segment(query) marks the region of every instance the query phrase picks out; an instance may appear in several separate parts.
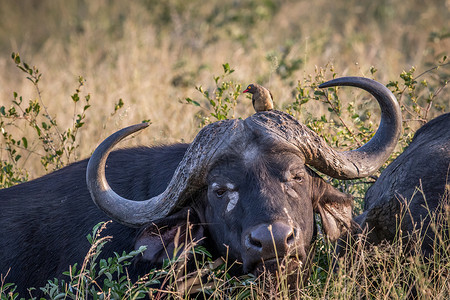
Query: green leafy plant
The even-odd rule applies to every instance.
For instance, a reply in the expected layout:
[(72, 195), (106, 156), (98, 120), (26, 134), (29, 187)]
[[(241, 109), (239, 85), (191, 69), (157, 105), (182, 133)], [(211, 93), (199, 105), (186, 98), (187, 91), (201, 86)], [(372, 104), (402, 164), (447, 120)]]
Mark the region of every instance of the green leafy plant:
[[(333, 65), (328, 65), (323, 68), (317, 68), (315, 74), (307, 76), (297, 84), (294, 101), (286, 105), (285, 111), (299, 118), (303, 118), (302, 122), (321, 136), (332, 146), (338, 149), (346, 150), (360, 146), (368, 141), (375, 133), (378, 122), (372, 111), (376, 109), (376, 104), (372, 99), (360, 101), (365, 98), (364, 92), (351, 91), (358, 97), (344, 92), (339, 86), (322, 90), (317, 87), (327, 80), (337, 77), (337, 73)], [(414, 67), (399, 74), (400, 80), (390, 81), (387, 85), (398, 99), (402, 111), (404, 128), (400, 140), (399, 146), (384, 165), (386, 166), (406, 148), (417, 129), (431, 119), (446, 110), (445, 102), (435, 101), (439, 95), (449, 83), (449, 76), (442, 76), (442, 69), (450, 66), (445, 56), (436, 65), (416, 76)], [(331, 183), (342, 190), (353, 195), (356, 201), (356, 212), (360, 212), (362, 208), (362, 203), (366, 190), (376, 178), (378, 173), (368, 179), (363, 179), (343, 181), (327, 178)], [(319, 115), (312, 114), (309, 110), (311, 103), (315, 106), (324, 106), (328, 109)], [(375, 76), (377, 71), (376, 67), (370, 67), (370, 75)], [(352, 99), (357, 98), (358, 102), (341, 99)]]
[(402, 149), (409, 144), (416, 129), (438, 115), (443, 113), (449, 108), (445, 101), (437, 101), (441, 93), (449, 83), (450, 77), (448, 70), (450, 66), (447, 56), (444, 56), (437, 64), (415, 76), (416, 68), (414, 67), (407, 71), (403, 71), (399, 76), (401, 80), (392, 80), (387, 85), (396, 96), (402, 109), (404, 121), (404, 133), (400, 141), (403, 147)]
[[(14, 91), (12, 105), (8, 108), (4, 106), (0, 106), (0, 128), (3, 138), (3, 145), (0, 151), (6, 153), (7, 159), (4, 159), (2, 154), (0, 179), (1, 187), (6, 187), (28, 180), (28, 175), (23, 166), (30, 156), (39, 156), (42, 166), (46, 169), (56, 169), (60, 168), (73, 160), (78, 144), (77, 137), (79, 129), (83, 127), (86, 116), (86, 112), (89, 108), (90, 94), (83, 95), (81, 90), (85, 81), (82, 77), (78, 77), (78, 86), (71, 98), (74, 108), (72, 125), (63, 131), (58, 125), (56, 117), (51, 116), (43, 99), (39, 84), (42, 76), (38, 68), (22, 61), (18, 53), (13, 53), (12, 58), (18, 69), (25, 73), (35, 89), (37, 97), (26, 104), (22, 96)], [(31, 129), (34, 135), (26, 131), (27, 128)], [(83, 106), (78, 110), (79, 102)]]
[(67, 281), (55, 279), (48, 282), (46, 286), (41, 288), (47, 298), (54, 299), (139, 299), (145, 297), (147, 291), (147, 287), (159, 282), (151, 277), (145, 277), (145, 282), (139, 279), (137, 284), (132, 283), (126, 271), (126, 267), (130, 265), (133, 258), (144, 251), (146, 247), (142, 247), (137, 250), (120, 254), (116, 253), (114, 256), (107, 259), (99, 259), (100, 255), (105, 244), (111, 240), (112, 236), (101, 236), (102, 231), (106, 228), (107, 223), (98, 223), (93, 229), (93, 233), (86, 237), (91, 244), (91, 248), (87, 254), (83, 263), (80, 267), (76, 264), (71, 267), (69, 271), (64, 273), (68, 278)]
[[(79, 75), (76, 90), (70, 97), (73, 108), (72, 121), (70, 127), (63, 129), (58, 123), (56, 117), (50, 114), (42, 96), (40, 85), (42, 74), (38, 68), (23, 61), (18, 53), (12, 53), (12, 58), (17, 68), (23, 72), (34, 87), (36, 98), (27, 102), (17, 92), (13, 92), (13, 98), (10, 106), (0, 106), (0, 131), (2, 135), (2, 144), (0, 148), (0, 188), (8, 187), (28, 180), (29, 176), (27, 168), (24, 167), (29, 160), (39, 156), (41, 165), (46, 171), (58, 169), (76, 160), (78, 157), (76, 152), (79, 146), (79, 131), (85, 124), (87, 111), (91, 107), (90, 102), (91, 98), (90, 94), (83, 91), (86, 80)], [(124, 101), (120, 98), (115, 105), (111, 117), (124, 107)]]
[[(240, 94), (241, 84), (237, 84), (232, 80), (226, 80), (227, 77), (232, 74), (235, 70), (231, 68), (229, 64), (227, 63), (222, 65), (223, 69), (223, 74), (219, 76), (214, 76), (215, 87), (213, 91), (206, 90), (201, 86), (197, 86), (196, 90), (200, 92), (203, 97), (203, 101), (197, 101), (190, 98), (185, 98), (186, 103), (194, 105), (203, 108), (203, 111), (207, 111), (208, 113), (201, 112), (197, 116), (202, 127), (212, 122), (233, 118), (234, 118), (234, 113), (237, 103), (237, 99)], [(205, 107), (208, 106), (212, 111)]]

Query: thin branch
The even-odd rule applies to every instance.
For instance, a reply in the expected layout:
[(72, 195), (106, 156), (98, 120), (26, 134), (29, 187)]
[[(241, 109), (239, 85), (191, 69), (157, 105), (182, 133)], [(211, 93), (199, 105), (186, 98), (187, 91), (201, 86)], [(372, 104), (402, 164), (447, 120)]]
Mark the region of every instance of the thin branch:
[(352, 130), (351, 130), (340, 116), (337, 109), (336, 108), (330, 100), (329, 101), (328, 94), (326, 94), (326, 102), (330, 105), (332, 109), (339, 119), (340, 121), (352, 137), (355, 141), (357, 143), (358, 147), (360, 147), (362, 146), (361, 143), (353, 133)]
[(450, 65), (450, 62), (442, 64), (441, 64), (433, 67), (427, 70), (426, 70), (420, 74), (416, 77), (414, 78), (417, 79), (430, 72), (441, 67), (445, 66)]

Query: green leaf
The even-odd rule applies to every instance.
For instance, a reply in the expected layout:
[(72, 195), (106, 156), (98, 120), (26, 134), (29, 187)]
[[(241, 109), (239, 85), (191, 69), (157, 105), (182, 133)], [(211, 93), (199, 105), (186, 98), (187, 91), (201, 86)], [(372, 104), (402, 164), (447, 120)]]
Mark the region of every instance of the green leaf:
[(22, 139), (23, 147), (27, 149), (28, 147), (28, 143), (26, 138), (24, 137), (22, 137)]
[(186, 102), (190, 104), (193, 104), (195, 106), (200, 106), (200, 103), (196, 102), (198, 101), (193, 100), (190, 98), (185, 98)]
[(230, 63), (226, 63), (224, 64), (223, 65), (224, 73), (226, 74), (230, 74), (234, 72), (233, 68), (232, 70), (231, 68), (229, 64)]
[(14, 54), (13, 52), (13, 58), (16, 64), (20, 64), (21, 61), (20, 58), (19, 54)]
[(118, 102), (118, 103), (115, 104), (114, 111), (115, 112), (123, 107), (124, 103), (122, 99), (120, 98)]
[[(314, 95), (323, 96), (325, 95), (325, 92), (320, 90), (316, 90), (315, 92), (314, 90)], [(328, 88), (331, 89), (333, 88)]]
[(41, 131), (39, 127), (40, 126), (35, 125), (34, 127), (36, 130), (39, 137), (41, 136)]
[(127, 256), (122, 256), (118, 258), (118, 263), (120, 263), (128, 259), (132, 258), (132, 256), (126, 255)]
[(71, 97), (74, 103), (75, 101), (75, 103), (78, 102), (80, 100), (79, 95), (76, 93), (71, 96)]

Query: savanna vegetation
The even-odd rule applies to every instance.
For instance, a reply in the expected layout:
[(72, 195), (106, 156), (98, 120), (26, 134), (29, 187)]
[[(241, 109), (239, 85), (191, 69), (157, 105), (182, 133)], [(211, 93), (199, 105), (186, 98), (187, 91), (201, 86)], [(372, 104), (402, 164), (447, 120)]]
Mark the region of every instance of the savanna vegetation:
[[(221, 119), (246, 117), (253, 113), (250, 100), (240, 93), (248, 83), (257, 82), (269, 88), (274, 96), (276, 108), (290, 113), (317, 132), (336, 148), (344, 150), (357, 147), (373, 135), (379, 120), (377, 104), (364, 92), (351, 88), (317, 89), (318, 84), (333, 77), (360, 76), (372, 78), (387, 85), (396, 96), (402, 108), (404, 123), (402, 137), (391, 161), (407, 146), (416, 130), (432, 118), (450, 110), (450, 94), (448, 84), (450, 76), (450, 0), (314, 1), (272, 0), (256, 1), (185, 1), (181, 0), (95, 1), (31, 1), (0, 1), (0, 157), (1, 161), (0, 188), (5, 188), (37, 177), (88, 156), (102, 139), (122, 127), (144, 121), (152, 122), (151, 128), (127, 141), (128, 146), (139, 144), (152, 145), (192, 140), (201, 126)], [(450, 295), (450, 256), (448, 228), (450, 213), (449, 208), (446, 215), (432, 216), (437, 224), (445, 224), (437, 236), (435, 254), (429, 261), (403, 250), (402, 239), (388, 245), (373, 247), (354, 246), (349, 256), (336, 260), (332, 258), (333, 246), (320, 240), (309, 285), (301, 289), (288, 289), (282, 273), (278, 278), (231, 277), (227, 272), (229, 265), (211, 261), (207, 250), (200, 247), (188, 247), (160, 270), (153, 270), (136, 283), (130, 281), (124, 268), (139, 251), (119, 254), (108, 260), (97, 260), (101, 247), (110, 239), (99, 234), (103, 225), (99, 224), (88, 238), (92, 245), (84, 263), (67, 270), (67, 280), (59, 282), (50, 278), (45, 290), (48, 298), (138, 299), (148, 293), (153, 297), (188, 298), (194, 295), (213, 299), (232, 298), (250, 299), (323, 298), (406, 299), (415, 294), (422, 299), (447, 299)], [(332, 181), (336, 186), (355, 197), (355, 213), (360, 212), (365, 191), (376, 178), (350, 181)], [(183, 268), (188, 251), (197, 253), (198, 272), (186, 275)], [(14, 288), (3, 275), (0, 281), (0, 299), (16, 299)], [(156, 281), (167, 283), (165, 290), (153, 289)]]

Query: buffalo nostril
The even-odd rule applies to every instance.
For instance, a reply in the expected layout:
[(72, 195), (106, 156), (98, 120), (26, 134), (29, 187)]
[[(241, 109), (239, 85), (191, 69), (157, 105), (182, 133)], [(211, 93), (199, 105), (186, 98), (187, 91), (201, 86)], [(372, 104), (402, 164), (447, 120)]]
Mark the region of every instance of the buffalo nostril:
[(262, 249), (262, 243), (258, 240), (252, 237), (251, 233), (248, 238), (248, 240), (249, 244), (255, 248), (260, 249)]
[(264, 256), (274, 254), (275, 250), (282, 253), (287, 252), (289, 247), (295, 243), (296, 237), (295, 230), (290, 226), (282, 222), (276, 222), (272, 224), (262, 224), (255, 227), (247, 234), (246, 239), (246, 245), (247, 249), (257, 252)]
[(286, 244), (288, 245), (292, 245), (295, 241), (295, 230), (293, 230), (289, 233), (288, 234), (288, 235), (286, 239)]

